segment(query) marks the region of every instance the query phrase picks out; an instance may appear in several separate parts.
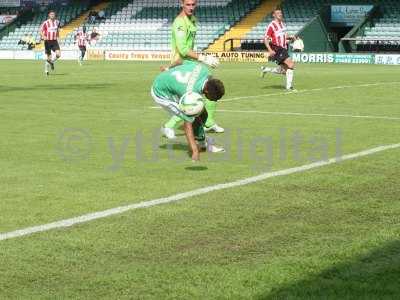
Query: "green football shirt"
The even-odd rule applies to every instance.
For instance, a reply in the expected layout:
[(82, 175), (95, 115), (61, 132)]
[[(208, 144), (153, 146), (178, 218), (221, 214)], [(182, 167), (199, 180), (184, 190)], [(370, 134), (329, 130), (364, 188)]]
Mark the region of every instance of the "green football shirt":
[[(173, 101), (179, 104), (179, 101), (183, 95), (189, 92), (194, 92), (199, 94), (203, 94), (204, 86), (211, 74), (208, 68), (204, 65), (200, 63), (190, 61), (186, 61), (181, 65), (173, 68), (158, 75), (153, 84), (153, 90), (156, 96), (166, 100)], [(187, 121), (192, 122), (192, 118), (189, 119), (183, 118)]]
[(172, 53), (172, 58), (173, 62), (179, 59), (186, 59), (187, 54), (190, 50), (194, 50), (194, 46), (197, 29), (197, 21), (196, 17), (192, 16), (191, 17), (185, 16), (178, 16), (174, 21), (172, 27), (172, 37), (171, 41)]
[(204, 65), (200, 63), (190, 61), (186, 61), (181, 65), (173, 68), (158, 75), (155, 80), (153, 85), (153, 89), (157, 96), (166, 99), (177, 102), (186, 92), (195, 92), (199, 94), (203, 94), (204, 85), (210, 76), (211, 75), (209, 69)]

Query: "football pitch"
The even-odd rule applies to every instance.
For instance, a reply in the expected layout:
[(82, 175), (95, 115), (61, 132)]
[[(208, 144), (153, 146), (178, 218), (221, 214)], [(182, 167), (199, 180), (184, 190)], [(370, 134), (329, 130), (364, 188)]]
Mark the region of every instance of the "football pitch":
[(396, 299), (400, 293), (400, 70), (392, 66), (298, 64), (295, 76), (296, 92), (288, 93), (283, 90), (283, 77), (269, 75), (259, 78), (259, 64), (224, 63), (213, 74), (225, 83), (227, 93), (219, 105), (216, 119), (226, 130), (225, 135), (209, 134), (214, 143), (226, 147), (226, 154), (202, 153), (200, 163), (191, 163), (182, 131), (178, 131), (178, 139), (171, 142), (159, 136), (159, 129), (169, 116), (155, 105), (150, 95), (150, 87), (162, 63), (88, 62), (81, 68), (74, 62), (59, 61), (54, 73), (46, 79), (41, 62), (15, 61), (0, 61), (0, 238), (0, 299), (9, 299), (286, 299)]

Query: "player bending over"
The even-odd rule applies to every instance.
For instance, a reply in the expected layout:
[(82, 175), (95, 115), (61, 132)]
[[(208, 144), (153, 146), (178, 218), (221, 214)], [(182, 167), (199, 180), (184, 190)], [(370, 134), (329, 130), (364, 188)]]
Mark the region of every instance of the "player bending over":
[[(45, 64), (45, 73), (48, 77), (49, 73), (49, 67), (51, 67), (51, 70), (54, 70), (55, 61), (61, 57), (61, 53), (58, 41), (59, 33), (60, 22), (56, 19), (56, 15), (54, 11), (49, 11), (48, 16), (48, 20), (42, 23), (40, 30), (41, 37), (44, 42), (45, 50), (45, 54), (47, 57)], [(52, 57), (52, 52), (55, 52), (56, 55), (54, 59)]]
[(88, 42), (90, 42), (90, 37), (86, 32), (86, 27), (83, 27), (82, 29), (78, 31), (75, 37), (76, 42), (80, 51), (80, 54), (78, 58), (78, 62), (81, 67), (86, 53), (87, 47)]
[(294, 89), (293, 85), (295, 64), (288, 54), (288, 42), (294, 37), (289, 37), (286, 32), (286, 26), (283, 20), (283, 12), (279, 9), (274, 9), (273, 16), (274, 20), (269, 24), (266, 30), (265, 37), (265, 44), (267, 48), (269, 54), (269, 58), (275, 61), (279, 66), (274, 68), (266, 67), (261, 68), (262, 77), (264, 77), (266, 73), (269, 73), (282, 75), (286, 75), (286, 89), (289, 91)]
[[(197, 0), (181, 0), (182, 9), (178, 16), (175, 19), (172, 26), (172, 40), (171, 44), (172, 50), (172, 61), (170, 66), (161, 70), (164, 70), (170, 68), (178, 64), (183, 60), (199, 61), (215, 69), (219, 65), (219, 61), (215, 56), (207, 55), (194, 51), (195, 45), (195, 39), (197, 31), (197, 19), (195, 16), (195, 12), (197, 5)], [(224, 129), (215, 123), (215, 116), (217, 103), (213, 101), (206, 101), (205, 103), (206, 109), (209, 115), (208, 119), (205, 125), (205, 130), (210, 132), (223, 133)], [(182, 124), (182, 120), (174, 116), (164, 125), (163, 133), (166, 137), (171, 139), (175, 138), (175, 129), (180, 127)]]
[(213, 145), (207, 145), (207, 142), (204, 128), (204, 124), (207, 122), (208, 116), (207, 110), (204, 109), (202, 113), (197, 117), (191, 117), (186, 115), (179, 107), (179, 100), (187, 93), (192, 92), (204, 95), (209, 101), (215, 102), (222, 98), (225, 93), (225, 89), (223, 83), (219, 80), (210, 77), (210, 72), (208, 68), (202, 64), (190, 61), (186, 61), (181, 65), (171, 68), (157, 76), (152, 86), (151, 93), (154, 101), (172, 115), (183, 121), (184, 130), (191, 152), (192, 158), (195, 162), (199, 160), (199, 152), (208, 149), (211, 153), (224, 152), (224, 149)]

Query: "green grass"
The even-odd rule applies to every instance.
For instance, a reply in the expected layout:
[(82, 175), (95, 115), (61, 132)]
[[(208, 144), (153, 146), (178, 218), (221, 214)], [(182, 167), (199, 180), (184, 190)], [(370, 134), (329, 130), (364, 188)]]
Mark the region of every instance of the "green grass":
[[(194, 167), (186, 153), (185, 138), (181, 136), (171, 152), (165, 140), (152, 136), (168, 117), (162, 110), (154, 109), (149, 90), (160, 63), (144, 63), (89, 62), (80, 69), (75, 62), (59, 62), (55, 74), (45, 79), (40, 62), (0, 61), (2, 73), (0, 80), (0, 233), (7, 232), (119, 206), (158, 198), (215, 184), (233, 181), (266, 172), (307, 164), (321, 157), (334, 157), (337, 146), (345, 154), (400, 142), (400, 120), (232, 112), (236, 111), (285, 112), (310, 114), (382, 116), (400, 118), (400, 69), (389, 66), (343, 65), (298, 65), (296, 72), (296, 86), (300, 93), (267, 96), (282, 92), (283, 77), (258, 78), (256, 64), (223, 64), (214, 74), (226, 83), (226, 99), (265, 94), (259, 97), (221, 103), (218, 108), (229, 111), (217, 114), (218, 122), (229, 130), (226, 135), (212, 135), (218, 143), (229, 145), (227, 156), (203, 154), (201, 163)], [(61, 230), (55, 230), (0, 242), (0, 299), (118, 298), (145, 299), (397, 299), (400, 292), (400, 150), (392, 150), (302, 173), (272, 179), (243, 187), (210, 193), (177, 203), (139, 210)], [(125, 141), (124, 160), (114, 169), (110, 142), (119, 154)], [(264, 147), (253, 147), (252, 142), (269, 137), (272, 143), (272, 160)], [(71, 141), (71, 148), (63, 148), (64, 140), (72, 133), (81, 136)], [(293, 135), (301, 136), (303, 140), (295, 150)], [(341, 89), (328, 89), (336, 86), (353, 86)], [(336, 137), (338, 130), (341, 134), (339, 146)], [(151, 160), (152, 152), (157, 154), (157, 159)], [(360, 86), (378, 82), (383, 84)], [(178, 159), (168, 158), (173, 153)]]

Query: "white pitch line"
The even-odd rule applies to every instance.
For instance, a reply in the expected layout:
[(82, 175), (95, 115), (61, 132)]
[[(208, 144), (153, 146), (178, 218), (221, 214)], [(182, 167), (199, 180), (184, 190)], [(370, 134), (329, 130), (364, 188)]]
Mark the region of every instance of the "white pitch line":
[(267, 94), (263, 94), (247, 96), (243, 96), (231, 98), (224, 99), (219, 101), (220, 102), (228, 102), (246, 99), (251, 99), (263, 97), (274, 96), (289, 95), (293, 95), (312, 92), (327, 90), (347, 89), (351, 88), (362, 87), (368, 87), (373, 86), (388, 85), (399, 84), (400, 82), (379, 82), (377, 83), (367, 83), (355, 85), (342, 86), (338, 86), (322, 88), (309, 89), (294, 91), (288, 91), (276, 93)]
[(0, 241), (26, 236), (36, 233), (44, 232), (56, 229), (65, 228), (80, 224), (121, 214), (133, 210), (151, 207), (159, 205), (171, 203), (216, 191), (238, 187), (266, 180), (270, 178), (281, 176), (285, 176), (310, 170), (338, 163), (342, 161), (351, 160), (367, 156), (384, 151), (400, 148), (400, 143), (398, 144), (392, 144), (369, 149), (363, 151), (334, 158), (324, 161), (317, 162), (301, 166), (273, 172), (266, 172), (254, 177), (250, 177), (232, 182), (219, 184), (197, 189), (192, 191), (182, 193), (163, 198), (128, 205), (88, 214), (51, 223), (26, 228), (10, 232), (0, 233)]
[(365, 115), (357, 115), (337, 114), (333, 114), (311, 113), (289, 112), (275, 112), (265, 111), (243, 110), (224, 110), (218, 109), (218, 112), (235, 113), (259, 114), (278, 115), (300, 116), (315, 116), (326, 117), (347, 118), (372, 119), (393, 120), (400, 120), (400, 117), (379, 116)]
[[(373, 120), (394, 120), (396, 121), (400, 120), (400, 117), (381, 116), (363, 115), (358, 115), (336, 114), (332, 114), (312, 113), (290, 112), (279, 112), (265, 111), (243, 110), (230, 110), (218, 109), (218, 112), (235, 113), (259, 114), (275, 115), (296, 116), (302, 116), (321, 117), (344, 118), (370, 119)], [(148, 107), (151, 109), (163, 109), (160, 107), (153, 106), (155, 107)]]

